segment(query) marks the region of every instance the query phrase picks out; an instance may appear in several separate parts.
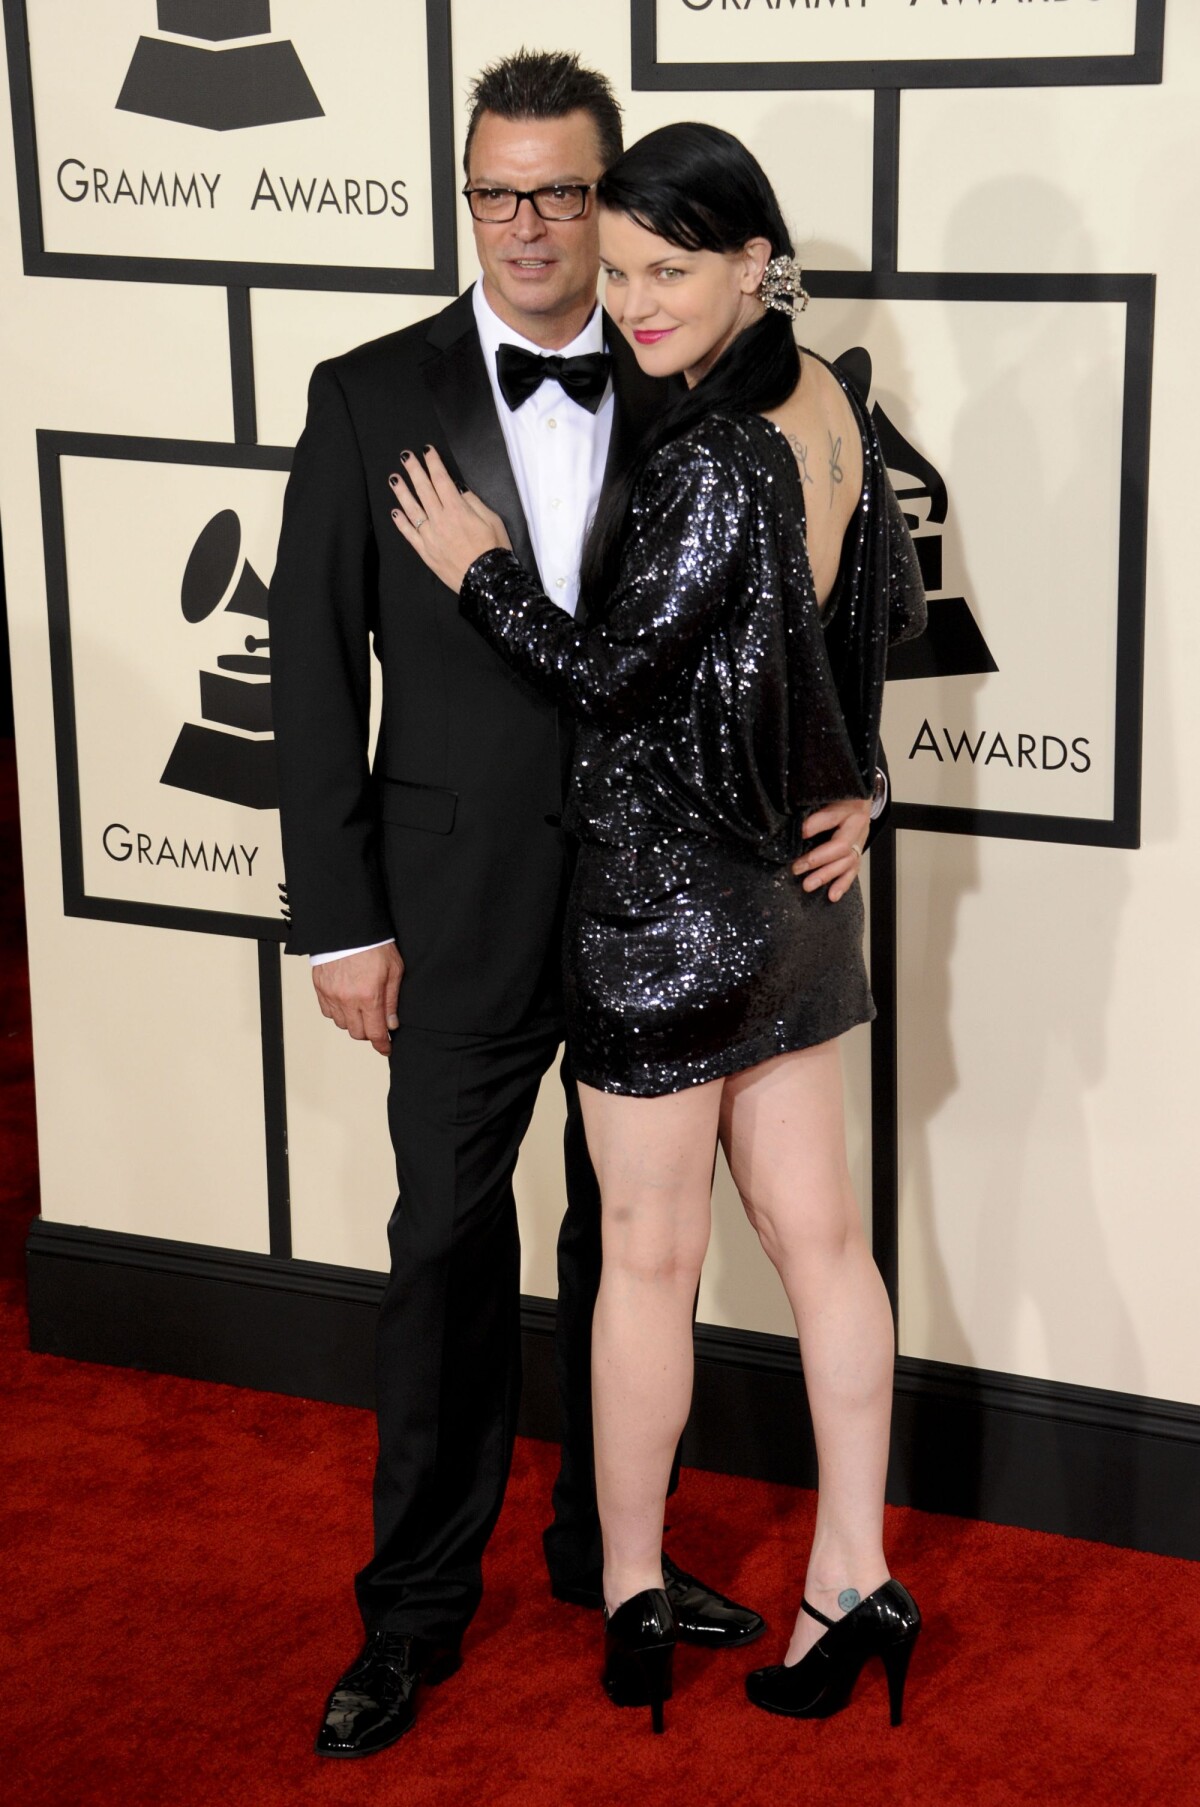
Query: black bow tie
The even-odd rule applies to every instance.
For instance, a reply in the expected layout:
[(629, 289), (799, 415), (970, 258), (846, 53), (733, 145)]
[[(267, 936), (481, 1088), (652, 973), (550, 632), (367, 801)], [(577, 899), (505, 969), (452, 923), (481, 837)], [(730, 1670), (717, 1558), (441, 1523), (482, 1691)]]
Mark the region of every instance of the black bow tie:
[(567, 395), (582, 407), (595, 415), (608, 385), (609, 359), (607, 352), (590, 353), (565, 358), (557, 354), (543, 356), (510, 344), (501, 344), (496, 354), (499, 385), (507, 405), (514, 410), (522, 405), (548, 377), (557, 380)]

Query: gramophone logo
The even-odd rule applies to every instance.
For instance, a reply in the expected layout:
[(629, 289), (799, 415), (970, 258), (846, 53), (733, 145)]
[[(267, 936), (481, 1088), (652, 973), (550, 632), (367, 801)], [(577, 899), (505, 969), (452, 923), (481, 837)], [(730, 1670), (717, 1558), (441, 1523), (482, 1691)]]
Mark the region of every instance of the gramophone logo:
[[(876, 399), (870, 411), (894, 488), (913, 538), (928, 599), (928, 627), (921, 637), (893, 648), (888, 661), (888, 681), (974, 675), (999, 670), (965, 597), (944, 595), (942, 527), (946, 524), (949, 503), (945, 481), (931, 463), (901, 434)], [(837, 360), (863, 396), (869, 396), (872, 377), (871, 355), (862, 347), (854, 347)]]
[(157, 0), (158, 37), (140, 37), (116, 105), (116, 109), (222, 132), (319, 117), (324, 113), (292, 42), (271, 37), (270, 0)]
[[(271, 713), (269, 639), (249, 631), (243, 638), (243, 650), (217, 656), (216, 671), (200, 670), (199, 683), (201, 723), (184, 722), (161, 776), (162, 784), (259, 810), (277, 808), (278, 801)], [(215, 514), (197, 537), (183, 576), (179, 601), (185, 621), (196, 626), (223, 606), (224, 613), (258, 623), (267, 621), (267, 588), (241, 551), (242, 533), (238, 515), (230, 508)]]

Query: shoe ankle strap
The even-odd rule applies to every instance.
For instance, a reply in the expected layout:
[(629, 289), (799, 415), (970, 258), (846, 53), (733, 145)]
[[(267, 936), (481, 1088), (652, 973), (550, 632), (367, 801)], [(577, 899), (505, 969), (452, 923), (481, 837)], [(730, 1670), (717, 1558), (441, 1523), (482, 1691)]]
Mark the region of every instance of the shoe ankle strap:
[(827, 1628), (832, 1629), (836, 1623), (810, 1604), (807, 1600), (802, 1598), (802, 1610), (815, 1620)]

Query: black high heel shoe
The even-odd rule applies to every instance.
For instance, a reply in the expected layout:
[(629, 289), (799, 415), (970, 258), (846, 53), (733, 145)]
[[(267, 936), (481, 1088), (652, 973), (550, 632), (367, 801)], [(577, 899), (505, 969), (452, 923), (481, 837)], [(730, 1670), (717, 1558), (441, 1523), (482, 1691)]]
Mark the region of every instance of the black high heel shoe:
[(907, 1668), (921, 1627), (921, 1613), (906, 1588), (891, 1578), (838, 1621), (832, 1621), (803, 1600), (801, 1609), (827, 1628), (825, 1635), (794, 1665), (782, 1664), (755, 1670), (746, 1677), (746, 1691), (752, 1703), (768, 1711), (789, 1716), (820, 1718), (831, 1716), (847, 1704), (861, 1670), (873, 1655), (881, 1658), (887, 1675), (892, 1726), (900, 1726)]
[(672, 1696), (672, 1669), (677, 1630), (671, 1605), (665, 1589), (647, 1589), (627, 1599), (610, 1618), (606, 1611), (605, 1662), (602, 1683), (612, 1702), (619, 1706), (650, 1706), (654, 1733), (664, 1732), (663, 1703)]

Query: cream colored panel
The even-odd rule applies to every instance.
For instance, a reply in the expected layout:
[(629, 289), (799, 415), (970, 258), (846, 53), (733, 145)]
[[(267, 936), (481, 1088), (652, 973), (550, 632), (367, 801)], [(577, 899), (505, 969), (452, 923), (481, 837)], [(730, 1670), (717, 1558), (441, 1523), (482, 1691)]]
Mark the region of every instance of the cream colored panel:
[(1134, 49), (1137, 0), (1105, 0), (1105, 4), (1018, 6), (989, 7), (927, 4), (915, 11), (917, 0), (875, 0), (839, 6), (768, 4), (752, 8), (740, 0), (655, 0), (659, 62), (776, 63), (828, 61), (953, 60), (976, 58), (1129, 55)]
[(5, 167), (4, 358), (10, 377), (5, 394), (5, 458), (28, 453), (28, 442), (13, 443), (35, 428), (232, 440), (232, 406), (225, 292), (205, 288), (135, 283), (79, 282), (56, 278), (14, 279), (19, 263), (10, 167)]
[(543, 1080), (531, 1126), (522, 1145), (514, 1182), (522, 1247), (521, 1290), (525, 1294), (553, 1299), (557, 1293), (556, 1249), (558, 1232), (565, 1208), (563, 1145), (565, 1107), (557, 1059)]
[(308, 377), (317, 363), (439, 312), (449, 298), (406, 295), (258, 289), (252, 293), (252, 308), (258, 436), (261, 444), (293, 447), (304, 425)]
[(989, 271), (1196, 271), (1195, 223), (1200, 194), (1195, 122), (1200, 101), (1200, 7), (1174, 0), (1167, 6), (1163, 85), (1137, 86), (909, 91), (901, 102), (900, 269)]
[[(692, 94), (685, 92), (627, 94), (618, 81), (618, 92), (626, 108), (626, 143), (654, 128), (683, 118), (712, 122), (740, 137), (758, 157), (774, 187), (801, 263), (815, 269), (860, 269), (869, 267), (871, 236), (871, 182), (873, 143), (873, 95), (852, 91)], [(808, 317), (800, 323), (800, 337), (806, 337)]]
[[(877, 371), (873, 395), (902, 433), (928, 457), (948, 485), (949, 511), (941, 535), (943, 584), (981, 634), (997, 671), (891, 683), (882, 724), (898, 795), (908, 802), (1109, 820), (1113, 809), (1113, 711), (1126, 309), (1118, 303), (941, 301), (844, 304), (830, 301), (818, 309), (824, 344), (835, 352), (852, 343), (871, 347)], [(942, 599), (930, 603), (930, 633), (937, 613), (956, 605)]]
[[(742, 138), (762, 164), (776, 192), (802, 265), (816, 269), (863, 269), (870, 266), (873, 96), (855, 91), (690, 94), (686, 92), (626, 94), (619, 90), (626, 107), (626, 143), (654, 128), (681, 119), (698, 119), (716, 124)], [(806, 337), (808, 318), (800, 324), (800, 338)]]
[(30, 918), (42, 1212), (51, 1221), (265, 1252), (268, 1234), (257, 967), (255, 945), (233, 938), (146, 930), (95, 922), (54, 923), (46, 913)]
[(354, 1042), (321, 1015), (314, 992), (307, 958), (284, 957), (283, 989), (289, 1156), (294, 1256), (305, 1259), (359, 1268), (387, 1270), (386, 1226), (396, 1197), (396, 1178), (386, 1118), (388, 1062), (367, 1044)]
[(788, 1337), (795, 1336), (794, 1323), (779, 1277), (760, 1247), (757, 1236), (747, 1220), (723, 1155), (718, 1158), (713, 1197), (712, 1235), (702, 1277), (697, 1316), (699, 1323), (740, 1327)]
[(901, 1099), (901, 1349), (907, 1355), (1200, 1402), (1200, 1351), (1194, 1333), (1194, 1276), (1200, 1263), (1200, 1158), (1189, 1130), (1200, 1054), (1200, 959), (1186, 926), (1195, 917), (1196, 856), (1159, 844), (1138, 855), (1106, 850), (906, 833), (900, 843)]

